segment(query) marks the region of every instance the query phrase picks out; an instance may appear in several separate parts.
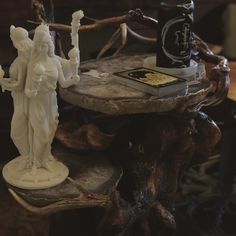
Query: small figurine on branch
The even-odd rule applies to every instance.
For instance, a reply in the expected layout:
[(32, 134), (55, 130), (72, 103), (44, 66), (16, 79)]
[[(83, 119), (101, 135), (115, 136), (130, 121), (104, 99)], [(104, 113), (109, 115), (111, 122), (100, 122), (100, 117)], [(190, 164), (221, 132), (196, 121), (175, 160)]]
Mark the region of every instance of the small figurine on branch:
[(77, 11), (72, 14), (71, 31), (71, 36), (72, 44), (74, 47), (75, 48), (71, 49), (68, 55), (70, 59), (70, 62), (72, 70), (73, 77), (77, 76), (79, 80), (78, 70), (80, 63), (80, 59), (79, 40), (79, 35), (78, 33), (80, 25), (80, 21), (84, 16), (83, 12), (84, 11), (80, 10), (78, 11)]

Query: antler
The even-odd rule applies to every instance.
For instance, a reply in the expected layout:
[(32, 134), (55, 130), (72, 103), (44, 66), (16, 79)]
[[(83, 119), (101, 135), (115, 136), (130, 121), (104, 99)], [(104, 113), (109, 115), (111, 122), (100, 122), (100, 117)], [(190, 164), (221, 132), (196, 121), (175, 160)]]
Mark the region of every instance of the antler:
[[(82, 193), (79, 197), (64, 199), (48, 205), (41, 207), (37, 207), (27, 202), (14, 191), (14, 190), (10, 188), (8, 189), (11, 194), (18, 203), (27, 210), (38, 215), (47, 215), (55, 213), (60, 211), (65, 210), (80, 208), (94, 207), (97, 206), (104, 207), (109, 204), (110, 200), (108, 195), (94, 194), (89, 193), (85, 191), (79, 191)], [(80, 190), (83, 188), (79, 187)]]
[[(118, 26), (123, 23), (136, 22), (152, 27), (154, 26), (157, 27), (158, 23), (158, 21), (150, 17), (144, 16), (141, 10), (139, 9), (135, 9), (137, 10), (131, 10), (125, 15), (114, 17), (102, 19), (100, 20), (88, 18), (93, 21), (95, 22), (92, 24), (85, 25), (81, 25), (79, 31), (99, 30), (100, 29), (107, 26), (112, 25), (112, 26), (116, 25)], [(61, 31), (66, 31), (71, 32), (71, 26), (69, 25), (53, 23), (48, 23), (50, 30)], [(37, 24), (37, 25), (41, 23), (41, 22), (34, 21), (28, 20), (29, 23)], [(87, 18), (89, 17), (84, 17)]]

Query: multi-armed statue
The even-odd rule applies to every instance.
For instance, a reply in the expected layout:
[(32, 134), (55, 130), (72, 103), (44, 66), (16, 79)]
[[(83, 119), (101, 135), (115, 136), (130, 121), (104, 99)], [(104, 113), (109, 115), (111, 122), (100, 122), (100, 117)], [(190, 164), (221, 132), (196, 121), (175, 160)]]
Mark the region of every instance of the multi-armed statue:
[[(54, 45), (47, 25), (42, 24), (36, 28), (33, 40), (28, 37), (28, 33), (24, 28), (11, 26), (10, 31), (10, 36), (14, 46), (17, 50), (18, 56), (11, 65), (10, 70), (10, 78), (4, 78), (4, 71), (0, 67), (0, 84), (3, 90), (8, 90), (12, 93), (14, 108), (14, 112), (11, 125), (11, 137), (19, 152), (20, 156), (14, 159), (5, 165), (3, 169), (3, 178), (10, 184), (17, 187), (25, 189), (38, 189), (51, 187), (61, 183), (67, 178), (69, 172), (66, 166), (54, 158), (51, 152), (51, 146), (58, 124), (58, 110), (56, 92), (57, 82), (64, 88), (78, 84), (80, 78), (78, 74), (79, 60), (78, 27), (75, 35), (74, 28), (72, 31), (72, 44), (74, 47), (69, 53), (70, 60), (66, 61), (70, 68), (70, 73), (63, 71), (63, 60), (54, 54)], [(78, 22), (83, 16), (83, 12), (79, 10), (79, 18), (75, 15)]]

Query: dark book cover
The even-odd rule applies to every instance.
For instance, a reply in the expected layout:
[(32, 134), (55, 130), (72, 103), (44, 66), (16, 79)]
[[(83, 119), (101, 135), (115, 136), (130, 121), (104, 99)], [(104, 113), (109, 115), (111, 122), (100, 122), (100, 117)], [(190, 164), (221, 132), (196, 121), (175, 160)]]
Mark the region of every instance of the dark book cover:
[(118, 72), (117, 72), (113, 74), (117, 76), (115, 80), (117, 82), (129, 87), (131, 87), (143, 92), (151, 94), (156, 96), (161, 97), (173, 94), (177, 95), (179, 90), (180, 91), (187, 90), (188, 87), (187, 82), (185, 79), (179, 78), (157, 71), (147, 68), (142, 67), (134, 69)]

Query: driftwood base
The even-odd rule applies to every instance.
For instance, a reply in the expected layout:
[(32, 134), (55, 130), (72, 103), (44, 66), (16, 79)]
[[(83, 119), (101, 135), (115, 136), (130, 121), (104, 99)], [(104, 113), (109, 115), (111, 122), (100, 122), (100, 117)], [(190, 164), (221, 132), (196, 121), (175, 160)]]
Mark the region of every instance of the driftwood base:
[[(133, 120), (124, 130), (120, 143), (117, 139), (115, 144), (119, 143), (119, 147), (114, 154), (123, 164), (124, 172), (124, 176), (120, 184), (120, 194), (116, 191), (111, 196), (111, 203), (107, 209), (107, 212), (101, 224), (101, 235), (125, 235), (132, 230), (134, 223), (139, 221), (141, 235), (158, 235), (170, 235), (175, 230), (176, 225), (173, 213), (173, 196), (177, 189), (177, 184), (181, 177), (183, 170), (190, 165), (202, 162), (210, 155), (220, 137), (220, 132), (215, 123), (202, 113), (196, 114), (182, 114), (181, 116), (161, 115), (141, 115)], [(129, 143), (129, 148), (124, 147)]]
[[(80, 153), (75, 154), (60, 150), (55, 153), (70, 168), (71, 178), (60, 186), (49, 189), (33, 191), (29, 190), (22, 190), (11, 187), (10, 191), (18, 202), (31, 212), (42, 215), (48, 215), (68, 209), (95, 207), (101, 207), (106, 209), (96, 233), (102, 236), (120, 236), (131, 235), (150, 236), (155, 235), (168, 236), (176, 230), (176, 224), (173, 212), (173, 198), (183, 171), (188, 166), (204, 161), (211, 153), (220, 137), (220, 133), (215, 123), (202, 113), (183, 113), (181, 114), (143, 114), (130, 116), (112, 139), (110, 147), (103, 153), (84, 154)], [(122, 166), (124, 175), (120, 180), (123, 171), (117, 166)], [(77, 132), (79, 141), (82, 132)]]
[[(177, 184), (184, 169), (190, 165), (204, 161), (210, 154), (220, 137), (220, 133), (215, 123), (202, 113), (186, 113), (179, 115), (167, 115), (150, 114), (130, 116), (112, 139), (111, 147), (107, 151), (108, 157), (123, 167), (124, 175), (120, 181), (119, 168), (112, 169), (102, 155), (84, 155), (78, 154), (74, 155), (59, 151), (57, 155), (72, 168), (72, 179), (59, 188), (32, 192), (27, 192), (14, 189), (17, 194), (24, 198), (31, 206), (22, 204), (29, 210), (39, 214), (48, 214), (58, 212), (62, 210), (69, 209), (100, 206), (107, 209), (97, 231), (99, 235), (157, 235), (170, 235), (175, 229), (176, 225), (173, 213), (173, 197), (177, 188)], [(104, 178), (109, 180), (109, 168), (114, 174), (112, 180), (98, 183), (98, 178)], [(77, 132), (78, 136), (72, 138), (80, 140), (81, 132)], [(115, 186), (119, 180), (119, 186)], [(90, 177), (90, 181), (85, 182)], [(33, 207), (32, 205), (41, 207)]]

